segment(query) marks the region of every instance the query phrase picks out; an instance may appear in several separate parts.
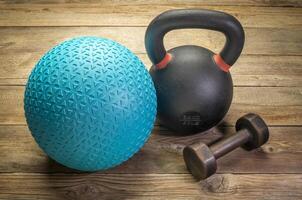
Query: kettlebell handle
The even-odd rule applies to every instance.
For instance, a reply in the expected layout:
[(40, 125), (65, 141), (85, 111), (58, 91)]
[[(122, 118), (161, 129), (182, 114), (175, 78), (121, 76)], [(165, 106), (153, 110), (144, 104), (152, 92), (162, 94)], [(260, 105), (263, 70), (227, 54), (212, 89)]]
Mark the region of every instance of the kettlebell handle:
[(153, 64), (157, 66), (157, 68), (162, 68), (166, 66), (172, 58), (166, 51), (164, 47), (163, 40), (166, 33), (174, 29), (197, 28), (213, 30), (221, 32), (225, 35), (226, 41), (223, 49), (218, 55), (214, 55), (214, 59), (217, 65), (222, 69), (226, 71), (234, 64), (240, 55), (244, 44), (244, 31), (239, 21), (233, 16), (223, 12), (200, 9), (182, 9), (180, 10), (172, 10), (164, 12), (155, 18), (148, 26), (145, 37), (145, 44), (148, 55)]

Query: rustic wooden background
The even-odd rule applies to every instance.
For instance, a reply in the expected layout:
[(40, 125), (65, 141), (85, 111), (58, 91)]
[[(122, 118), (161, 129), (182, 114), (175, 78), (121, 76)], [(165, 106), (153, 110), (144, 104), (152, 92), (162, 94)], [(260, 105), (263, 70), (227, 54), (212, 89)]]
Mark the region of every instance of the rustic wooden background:
[[(0, 0), (0, 199), (166, 199), (302, 199), (302, 25), (302, 0), (187, 0), (156, 0), (152, 1), (134, 0), (109, 1), (89, 0)], [(235, 85), (233, 104), (223, 124), (212, 129), (209, 134), (201, 134), (188, 137), (170, 137), (163, 135), (169, 131), (156, 124), (151, 138), (140, 152), (121, 166), (104, 172), (94, 173), (79, 173), (66, 168), (49, 159), (38, 147), (31, 136), (25, 122), (23, 110), (23, 93), (27, 77), (37, 61), (48, 49), (64, 40), (81, 35), (94, 35), (113, 39), (125, 45), (138, 55), (149, 68), (151, 64), (146, 55), (144, 47), (144, 34), (147, 25), (154, 17), (165, 10), (179, 8), (205, 8), (225, 11), (237, 17), (243, 24), (246, 34), (246, 42), (242, 55), (231, 71)], [(255, 112), (264, 117), (270, 127), (271, 135), (270, 141), (262, 148), (249, 153), (239, 149), (219, 160), (218, 174), (204, 181), (196, 182), (187, 171), (183, 162), (181, 153), (184, 145), (199, 140), (210, 142), (222, 137), (222, 132), (233, 133), (234, 123), (239, 117), (248, 112)], [(218, 52), (224, 44), (224, 37), (216, 32), (200, 30), (182, 30), (170, 32), (164, 40), (167, 48), (185, 44), (195, 44), (204, 46)]]

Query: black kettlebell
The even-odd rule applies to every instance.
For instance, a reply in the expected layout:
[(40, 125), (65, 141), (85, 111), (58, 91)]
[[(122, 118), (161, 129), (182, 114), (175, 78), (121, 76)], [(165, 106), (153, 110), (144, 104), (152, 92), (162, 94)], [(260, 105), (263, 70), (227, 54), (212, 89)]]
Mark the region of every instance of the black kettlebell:
[[(244, 31), (241, 25), (237, 19), (230, 15), (219, 11), (186, 9), (184, 10), (173, 10), (165, 12), (156, 17), (148, 26), (145, 37), (145, 44), (148, 55), (154, 65), (150, 68), (150, 73), (153, 79), (157, 93), (158, 107), (158, 116), (160, 123), (173, 130), (185, 134), (195, 133), (204, 131), (216, 125), (223, 119), (229, 108), (232, 100), (233, 92), (233, 82), (228, 68), (233, 65), (240, 55), (244, 44)], [(190, 45), (181, 46), (171, 49), (167, 52), (164, 47), (163, 40), (166, 33), (175, 29), (183, 29), (186, 28), (197, 28), (215, 30), (223, 33), (226, 38), (225, 46), (219, 54), (214, 53), (208, 49), (202, 47)]]

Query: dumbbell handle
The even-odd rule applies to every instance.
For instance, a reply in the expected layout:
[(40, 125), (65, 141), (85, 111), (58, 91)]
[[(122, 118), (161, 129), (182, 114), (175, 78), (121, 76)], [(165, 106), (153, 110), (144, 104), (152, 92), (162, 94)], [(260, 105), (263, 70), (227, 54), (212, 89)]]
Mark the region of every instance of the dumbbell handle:
[(239, 130), (238, 132), (231, 136), (227, 138), (215, 143), (210, 146), (209, 147), (213, 154), (216, 159), (217, 159), (232, 151), (233, 150), (249, 141), (250, 140), (252, 136), (251, 135), (247, 129), (241, 129), (243, 130)]

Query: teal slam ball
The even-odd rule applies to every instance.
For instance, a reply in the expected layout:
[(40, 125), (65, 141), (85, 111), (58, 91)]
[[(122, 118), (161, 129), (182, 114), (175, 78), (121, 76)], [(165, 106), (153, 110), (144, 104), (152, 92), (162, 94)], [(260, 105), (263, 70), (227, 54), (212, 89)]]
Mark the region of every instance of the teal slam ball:
[(138, 57), (125, 47), (111, 40), (95, 37), (80, 37), (63, 42), (56, 46), (44, 55), (35, 66), (29, 77), (26, 87), (24, 101), (25, 114), (28, 126), (37, 143), (52, 159), (70, 168), (85, 171), (94, 171), (107, 169), (120, 164), (128, 159), (140, 149), (148, 138), (153, 127), (156, 115), (156, 92), (151, 77), (143, 64)]

